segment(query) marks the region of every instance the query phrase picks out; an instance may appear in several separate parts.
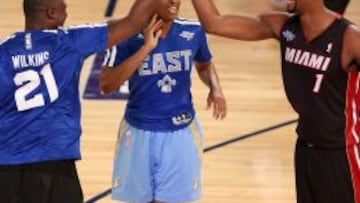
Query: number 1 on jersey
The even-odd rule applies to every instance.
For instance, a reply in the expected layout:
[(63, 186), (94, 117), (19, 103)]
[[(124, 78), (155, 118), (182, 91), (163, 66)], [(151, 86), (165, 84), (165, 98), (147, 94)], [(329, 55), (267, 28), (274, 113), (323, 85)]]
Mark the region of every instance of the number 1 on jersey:
[(316, 80), (313, 90), (314, 93), (319, 93), (321, 86), (323, 80), (324, 74), (316, 74)]
[[(30, 98), (26, 98), (41, 85), (41, 80), (40, 75), (44, 78), (45, 83), (51, 102), (54, 102), (58, 98), (59, 94), (58, 89), (50, 64), (46, 64), (41, 70), (39, 74), (37, 71), (32, 70), (28, 70), (20, 73), (17, 73), (14, 78), (14, 81), (17, 86), (19, 86), (15, 93), (15, 100), (17, 107), (18, 111), (23, 111), (43, 106), (45, 105), (45, 102), (43, 94), (39, 93)], [(24, 85), (22, 84), (27, 83)]]

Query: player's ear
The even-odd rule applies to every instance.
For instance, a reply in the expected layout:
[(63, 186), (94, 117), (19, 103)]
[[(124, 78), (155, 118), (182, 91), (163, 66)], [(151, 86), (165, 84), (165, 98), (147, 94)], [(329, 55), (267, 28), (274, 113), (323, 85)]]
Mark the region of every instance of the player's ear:
[(46, 9), (46, 17), (51, 21), (56, 21), (57, 15), (57, 11), (56, 7), (51, 6), (47, 8)]

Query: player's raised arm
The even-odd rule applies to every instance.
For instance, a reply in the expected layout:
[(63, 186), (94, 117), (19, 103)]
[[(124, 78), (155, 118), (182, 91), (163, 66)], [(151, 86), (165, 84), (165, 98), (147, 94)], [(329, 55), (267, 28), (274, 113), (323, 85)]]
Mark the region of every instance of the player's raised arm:
[(139, 32), (144, 26), (154, 12), (155, 6), (154, 0), (136, 0), (130, 11), (127, 16), (121, 19), (117, 20), (109, 21), (108, 31), (108, 35), (107, 48), (111, 47), (128, 38)]
[(271, 38), (278, 38), (281, 28), (284, 23), (289, 17), (289, 15), (285, 13), (277, 12), (266, 13), (256, 17), (252, 17), (243, 15), (221, 15), (214, 3), (213, 0), (191, 0), (194, 6), (200, 20), (204, 28), (208, 33), (230, 38), (242, 40), (259, 40)]
[[(105, 94), (109, 94), (116, 90), (127, 80), (131, 77), (148, 55), (158, 43), (159, 38), (162, 32), (161, 28), (162, 24), (162, 20), (157, 20), (157, 15), (154, 15), (151, 20), (148, 26), (144, 30), (144, 37), (145, 42), (143, 46), (136, 52), (132, 54), (126, 52), (127, 45), (132, 42), (128, 42), (121, 44), (119, 48), (115, 47), (109, 49), (106, 57), (104, 62), (104, 66), (101, 71), (100, 80), (100, 88)], [(118, 64), (112, 64), (117, 61), (111, 59), (111, 55), (114, 55), (114, 57), (123, 58), (127, 58)], [(124, 54), (120, 56), (116, 54)], [(124, 49), (122, 50), (117, 50), (118, 49)], [(122, 53), (117, 53), (120, 52), (122, 51)]]

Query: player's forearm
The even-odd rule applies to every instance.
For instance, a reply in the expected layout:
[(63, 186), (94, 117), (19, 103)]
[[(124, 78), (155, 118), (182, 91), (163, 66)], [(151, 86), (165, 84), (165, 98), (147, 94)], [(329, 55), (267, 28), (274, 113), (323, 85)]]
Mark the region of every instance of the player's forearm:
[(205, 65), (197, 64), (196, 65), (198, 74), (202, 82), (211, 90), (221, 90), (221, 87), (218, 76), (213, 64), (211, 63)]
[(194, 6), (202, 25), (207, 33), (213, 34), (225, 37), (242, 40), (247, 40), (249, 41), (267, 39), (273, 37), (272, 31), (269, 26), (262, 22), (261, 18), (253, 17), (242, 15), (220, 15), (220, 14), (213, 1), (214, 0), (192, 0)]
[(124, 82), (130, 78), (142, 63), (145, 59), (151, 50), (151, 48), (144, 46), (139, 49), (140, 50), (127, 59), (122, 63), (116, 67), (104, 67), (101, 72), (100, 79), (100, 87), (103, 93), (108, 94), (109, 94), (117, 90)]
[(108, 39), (107, 48), (111, 47), (132, 36), (139, 32), (144, 26), (154, 12), (155, 6), (154, 0), (136, 0), (130, 11), (127, 16), (121, 19), (117, 20), (109, 21), (108, 24)]

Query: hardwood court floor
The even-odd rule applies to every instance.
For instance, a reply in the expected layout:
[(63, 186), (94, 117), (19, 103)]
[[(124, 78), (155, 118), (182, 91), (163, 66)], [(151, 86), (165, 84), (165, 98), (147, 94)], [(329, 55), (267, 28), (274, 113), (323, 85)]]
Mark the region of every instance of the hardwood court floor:
[[(211, 113), (204, 110), (206, 105), (207, 89), (199, 80), (195, 73), (193, 79), (193, 93), (194, 101), (205, 136), (205, 145), (210, 146), (229, 139), (273, 125), (297, 118), (284, 96), (280, 74), (279, 48), (276, 42), (271, 40), (259, 42), (244, 42), (209, 36), (209, 41), (211, 46), (214, 59), (228, 103), (228, 117), (223, 121), (214, 121), (211, 117)], [(289, 126), (265, 133), (205, 154), (204, 159), (204, 196), (200, 203), (271, 203), (295, 203), (295, 196), (293, 170), (293, 152), (295, 136), (294, 125)], [(85, 198), (88, 199), (107, 189), (111, 186), (111, 175), (114, 146), (118, 124), (123, 113), (125, 102), (117, 101), (95, 101), (83, 100), (83, 113), (82, 122), (83, 126), (82, 147), (83, 160), (77, 163), (84, 191)], [(86, 1), (74, 0), (67, 0), (69, 16), (67, 25), (89, 22), (98, 22), (102, 20), (107, 0), (90, 0)], [(21, 8), (22, 0), (0, 0), (4, 3), (0, 8), (1, 17), (0, 26), (0, 39), (4, 38), (11, 33), (23, 29), (23, 18)], [(247, 13), (251, 15), (268, 9), (268, 0), (216, 0), (222, 13)], [(360, 23), (360, 1), (352, 0), (346, 15), (354, 22)], [(196, 18), (189, 0), (184, 0), (182, 7), (182, 16)], [(116, 12), (117, 17), (124, 15), (132, 1), (128, 0), (120, 0)], [(89, 59), (85, 65), (81, 78), (81, 89), (83, 89), (93, 60)], [(114, 202), (108, 196), (97, 202), (104, 203)]]

